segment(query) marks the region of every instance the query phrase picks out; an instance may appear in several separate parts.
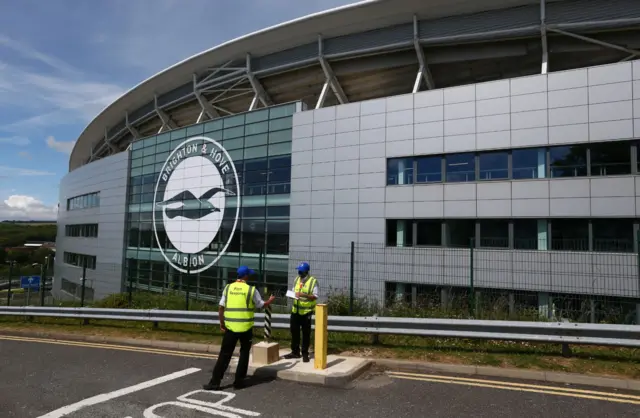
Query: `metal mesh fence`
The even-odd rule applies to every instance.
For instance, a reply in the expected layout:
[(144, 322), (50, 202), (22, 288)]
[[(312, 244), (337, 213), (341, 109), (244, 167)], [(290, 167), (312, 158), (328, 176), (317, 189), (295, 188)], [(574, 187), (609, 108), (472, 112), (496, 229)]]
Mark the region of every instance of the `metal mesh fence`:
[(564, 243), (563, 247), (577, 250), (513, 250), (498, 248), (476, 248), (471, 240), (466, 248), (389, 247), (385, 245), (354, 243), (351, 248), (328, 248), (325, 252), (313, 251), (291, 252), (291, 265), (303, 260), (311, 262), (313, 273), (324, 287), (325, 296), (329, 300), (330, 312), (336, 315), (362, 315), (493, 319), (514, 320), (549, 320), (579, 322), (640, 323), (640, 271), (638, 267), (639, 254), (631, 252), (606, 252), (584, 251), (579, 243)]
[[(466, 247), (451, 248), (435, 247), (393, 247), (377, 244), (354, 243), (349, 247), (323, 248), (289, 252), (287, 272), (269, 270), (269, 263), (261, 261), (250, 283), (257, 288), (265, 299), (272, 293), (277, 298), (273, 308), (274, 313), (288, 312), (289, 301), (284, 295), (295, 279), (294, 268), (299, 262), (308, 261), (320, 287), (320, 301), (329, 303), (330, 315), (376, 315), (380, 316), (588, 322), (625, 324), (640, 323), (640, 253), (609, 243), (606, 251), (584, 251), (582, 244), (564, 242), (561, 250), (543, 250), (531, 245), (519, 249), (497, 248), (488, 245), (485, 240), (478, 249), (471, 240)], [(98, 264), (95, 270), (84, 272), (76, 267), (72, 276), (56, 278), (53, 286), (49, 275), (44, 293), (19, 288), (20, 280), (14, 276), (11, 292), (6, 282), (0, 282), (0, 299), (11, 305), (86, 306), (206, 310), (215, 310), (226, 284), (235, 279), (235, 269), (231, 268), (192, 274), (171, 271), (159, 264), (130, 272), (121, 264)]]
[(51, 277), (41, 277), (37, 285), (33, 284), (31, 285), (23, 286), (20, 276), (14, 277), (7, 276), (0, 279), (0, 303), (4, 303), (8, 306), (50, 306), (54, 303), (51, 290), (52, 282)]

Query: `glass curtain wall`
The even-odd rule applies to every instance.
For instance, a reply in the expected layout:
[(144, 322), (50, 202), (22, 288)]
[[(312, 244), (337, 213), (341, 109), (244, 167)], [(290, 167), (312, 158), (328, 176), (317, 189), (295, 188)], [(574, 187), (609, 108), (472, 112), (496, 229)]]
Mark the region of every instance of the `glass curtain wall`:
[[(244, 263), (259, 273), (252, 281), (262, 289), (265, 285), (272, 292), (281, 292), (286, 289), (288, 274), (289, 204), (290, 198), (292, 115), (302, 109), (302, 104), (297, 102), (226, 117), (163, 133), (131, 143), (131, 170), (130, 174), (125, 288), (130, 281), (138, 289), (162, 292), (166, 289), (185, 290), (188, 284), (194, 297), (215, 300), (219, 298), (226, 283), (235, 278), (235, 269)], [(176, 270), (165, 261), (159, 248), (172, 250), (172, 246), (164, 231), (158, 230), (157, 239), (154, 232), (152, 211), (155, 187), (161, 170), (168, 156), (180, 143), (193, 136), (204, 136), (216, 140), (227, 150), (236, 167), (241, 195), (241, 208), (235, 232), (226, 252), (215, 265), (204, 271), (188, 276)], [(231, 227), (223, 222), (218, 234), (205, 252), (213, 255), (227, 242)]]

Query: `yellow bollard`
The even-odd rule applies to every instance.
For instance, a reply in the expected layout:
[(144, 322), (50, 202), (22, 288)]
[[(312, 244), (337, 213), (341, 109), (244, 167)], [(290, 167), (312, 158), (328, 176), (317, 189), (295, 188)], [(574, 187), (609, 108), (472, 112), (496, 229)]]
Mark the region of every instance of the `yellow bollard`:
[(328, 310), (326, 304), (316, 304), (315, 321), (315, 338), (314, 361), (314, 368), (322, 370), (327, 368), (328, 333)]

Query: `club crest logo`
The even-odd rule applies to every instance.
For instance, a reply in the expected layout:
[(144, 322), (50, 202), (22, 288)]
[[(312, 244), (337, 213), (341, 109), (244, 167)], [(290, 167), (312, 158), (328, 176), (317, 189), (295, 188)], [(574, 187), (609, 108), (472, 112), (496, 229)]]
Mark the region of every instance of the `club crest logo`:
[[(158, 231), (164, 231), (175, 250), (167, 250), (159, 246), (165, 260), (180, 272), (199, 273), (213, 266), (225, 252), (234, 234), (238, 222), (240, 207), (240, 193), (238, 176), (234, 164), (227, 151), (216, 140), (201, 136), (187, 139), (173, 150), (164, 164), (156, 184), (154, 197), (153, 224), (156, 240), (160, 245)], [(212, 245), (224, 223), (226, 241)]]

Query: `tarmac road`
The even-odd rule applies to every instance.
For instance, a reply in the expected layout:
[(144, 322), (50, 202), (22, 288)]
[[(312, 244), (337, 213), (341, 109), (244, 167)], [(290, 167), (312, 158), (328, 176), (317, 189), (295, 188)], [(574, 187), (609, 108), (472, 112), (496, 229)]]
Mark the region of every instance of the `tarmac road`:
[(537, 384), (507, 380), (470, 378), (462, 376), (426, 375), (378, 371), (372, 371), (345, 389), (334, 389), (303, 385), (286, 381), (252, 381), (250, 387), (236, 391), (227, 388), (222, 392), (205, 392), (200, 390), (202, 384), (208, 381), (215, 359), (213, 355), (134, 347), (74, 342), (59, 342), (18, 337), (0, 336), (0, 415), (7, 418), (38, 417), (48, 418), (71, 417), (101, 418), (212, 417), (242, 418), (251, 416), (270, 417), (347, 417), (351, 418), (398, 417), (640, 417), (640, 393), (557, 385)]

